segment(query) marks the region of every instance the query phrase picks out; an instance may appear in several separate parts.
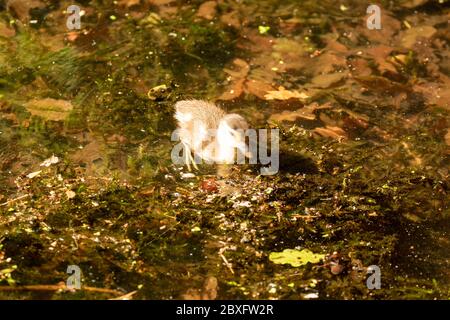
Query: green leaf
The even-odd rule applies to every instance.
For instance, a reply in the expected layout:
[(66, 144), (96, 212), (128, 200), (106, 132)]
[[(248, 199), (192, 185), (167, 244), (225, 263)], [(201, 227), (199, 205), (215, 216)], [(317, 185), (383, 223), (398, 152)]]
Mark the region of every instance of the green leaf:
[(317, 263), (321, 260), (326, 256), (323, 254), (316, 254), (307, 249), (301, 250), (290, 249), (286, 249), (282, 252), (272, 252), (269, 256), (269, 260), (276, 264), (289, 264), (294, 267), (299, 267), (307, 264), (308, 263)]
[(270, 29), (270, 27), (269, 26), (265, 26), (259, 25), (261, 26), (258, 26), (259, 33), (262, 34), (266, 34)]

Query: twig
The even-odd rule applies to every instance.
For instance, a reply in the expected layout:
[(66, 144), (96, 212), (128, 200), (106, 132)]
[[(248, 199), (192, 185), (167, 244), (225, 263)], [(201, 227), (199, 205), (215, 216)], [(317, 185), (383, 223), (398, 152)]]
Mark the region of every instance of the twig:
[(229, 269), (234, 276), (234, 270), (232, 268), (232, 264), (228, 262), (228, 261), (224, 255), (223, 256), (223, 251), (227, 250), (225, 249), (227, 248), (221, 248), (219, 251), (219, 256), (221, 257), (225, 264)]
[(136, 290), (134, 291), (133, 291), (124, 295), (114, 298), (108, 299), (111, 300), (130, 300), (133, 296), (135, 294), (139, 291)]
[[(12, 286), (0, 286), (0, 291), (56, 291), (60, 290), (67, 291), (75, 291), (72, 289), (68, 289), (65, 284), (59, 284), (55, 285), (34, 285)], [(84, 286), (79, 290), (83, 291), (112, 294), (123, 296), (123, 292), (112, 289)]]
[(18, 200), (20, 200), (31, 195), (27, 194), (14, 199), (12, 199), (4, 203), (0, 204), (0, 206), (5, 206), (9, 204), (10, 203), (14, 202)]

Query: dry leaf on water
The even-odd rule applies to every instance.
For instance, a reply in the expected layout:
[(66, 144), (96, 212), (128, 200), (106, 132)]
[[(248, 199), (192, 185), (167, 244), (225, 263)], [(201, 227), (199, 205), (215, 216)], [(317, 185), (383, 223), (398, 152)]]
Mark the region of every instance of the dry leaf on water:
[(119, 0), (118, 3), (119, 6), (124, 6), (128, 8), (129, 8), (135, 5), (139, 5), (140, 4), (140, 0)]
[(414, 91), (421, 93), (426, 98), (428, 105), (434, 105), (450, 110), (450, 78), (442, 75), (440, 77), (440, 83), (432, 82), (428, 81), (428, 82), (421, 83), (414, 85)]
[(378, 45), (364, 50), (364, 53), (368, 55), (368, 58), (370, 58), (374, 60), (378, 67), (378, 69), (381, 73), (382, 74), (387, 71), (390, 72), (397, 72), (395, 66), (388, 59), (391, 53), (394, 49), (393, 47), (384, 45)]
[(198, 289), (192, 288), (188, 289), (182, 296), (183, 299), (188, 300), (212, 300), (216, 299), (217, 295), (218, 286), (218, 282), (216, 277), (211, 276), (206, 279), (203, 285), (203, 289)]
[(0, 36), (9, 38), (15, 36), (16, 33), (14, 29), (9, 27), (8, 26), (5, 22), (1, 21), (0, 22)]
[(320, 128), (316, 128), (312, 131), (323, 137), (328, 137), (339, 140), (345, 139), (347, 138), (347, 134), (346, 133), (342, 128), (333, 126), (327, 126), (325, 127)]
[(450, 146), (450, 129), (448, 129), (446, 134), (444, 138), (446, 143), (446, 144)]
[(437, 31), (434, 27), (430, 26), (420, 26), (418, 27), (414, 27), (405, 31), (404, 32), (401, 41), (402, 46), (406, 48), (411, 49), (419, 39), (429, 39), (434, 35), (435, 35)]
[(197, 16), (203, 18), (207, 20), (212, 20), (214, 17), (216, 13), (217, 2), (215, 1), (206, 1), (200, 5), (198, 10), (197, 12)]
[(224, 72), (228, 74), (230, 78), (231, 84), (226, 90), (219, 98), (219, 100), (230, 100), (240, 97), (244, 90), (244, 84), (246, 80), (246, 77), (250, 69), (250, 68), (247, 62), (238, 58), (233, 60), (234, 69), (224, 68)]
[(363, 36), (367, 38), (370, 43), (376, 43), (389, 45), (393, 41), (393, 37), (400, 31), (401, 27), (400, 21), (393, 17), (390, 12), (383, 8), (381, 8), (382, 12), (382, 28), (380, 29), (369, 30), (366, 26), (366, 22), (369, 15), (363, 18), (359, 25), (360, 27), (358, 30)]
[(43, 99), (35, 99), (31, 100), (24, 104), (25, 108), (33, 115), (39, 116), (47, 120), (60, 121), (64, 120), (69, 114), (72, 111), (73, 107), (70, 101), (53, 99), (51, 98), (47, 98)]
[(42, 1), (38, 0), (7, 0), (6, 3), (6, 8), (10, 11), (14, 12), (17, 17), (23, 22), (24, 22), (30, 19), (30, 15), (29, 13), (31, 9), (33, 9), (37, 8), (41, 9), (45, 8), (46, 4)]
[(311, 81), (311, 82), (314, 87), (323, 88), (329, 88), (338, 84), (346, 78), (346, 74), (341, 72), (337, 72), (335, 73), (325, 74), (321, 74), (314, 77)]
[(314, 113), (315, 110), (323, 109), (327, 109), (332, 107), (331, 103), (327, 103), (322, 105), (317, 104), (319, 103), (314, 102), (300, 109), (293, 111), (284, 111), (280, 113), (274, 114), (271, 116), (269, 120), (281, 122), (284, 121), (291, 121), (291, 122), (295, 121), (299, 118), (310, 120), (313, 120), (317, 117)]
[(299, 92), (296, 90), (286, 90), (284, 87), (280, 86), (277, 91), (268, 91), (263, 97), (267, 100), (282, 100), (295, 99), (299, 99), (303, 100), (309, 98), (309, 96), (303, 92)]

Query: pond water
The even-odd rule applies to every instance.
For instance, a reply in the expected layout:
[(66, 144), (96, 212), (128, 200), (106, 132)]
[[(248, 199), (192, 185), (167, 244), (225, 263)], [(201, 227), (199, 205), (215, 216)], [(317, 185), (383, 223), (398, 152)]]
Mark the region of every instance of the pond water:
[[(223, 0), (199, 1), (155, 0), (82, 1), (0, 0), (0, 299), (108, 299), (120, 297), (140, 299), (450, 299), (450, 211), (449, 207), (450, 119), (450, 2), (428, 0), (381, 1), (373, 8), (360, 1), (241, 1)], [(279, 129), (279, 171), (272, 175), (260, 175), (261, 165), (248, 164), (225, 166), (203, 164), (191, 172), (171, 161), (171, 136), (176, 127), (173, 104), (185, 98), (213, 101), (226, 111), (241, 114), (254, 129)], [(76, 266), (84, 290), (67, 291), (68, 266)]]

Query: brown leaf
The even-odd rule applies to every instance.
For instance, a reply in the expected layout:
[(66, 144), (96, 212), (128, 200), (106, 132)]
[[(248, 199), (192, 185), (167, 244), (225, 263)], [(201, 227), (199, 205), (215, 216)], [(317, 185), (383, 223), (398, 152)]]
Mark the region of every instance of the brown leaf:
[(102, 145), (96, 140), (94, 140), (88, 144), (81, 149), (72, 154), (70, 158), (74, 162), (82, 164), (90, 165), (96, 161), (102, 159), (103, 157), (102, 149), (103, 149)]
[(330, 51), (326, 51), (317, 56), (314, 56), (310, 61), (306, 61), (305, 64), (307, 67), (309, 72), (313, 75), (332, 73), (337, 69), (344, 68), (346, 67), (347, 63), (345, 56), (339, 53), (332, 52)]
[(374, 43), (385, 44), (389, 44), (393, 41), (393, 37), (400, 31), (401, 25), (400, 21), (395, 18), (385, 9), (381, 8), (382, 12), (381, 29), (370, 30), (366, 27), (366, 23), (368, 16), (364, 17), (361, 22), (360, 26), (362, 26), (360, 30), (362, 35), (366, 37), (370, 43)]
[(16, 34), (14, 29), (7, 26), (7, 25), (4, 21), (0, 21), (0, 37), (5, 37), (10, 38), (14, 36)]
[(427, 99), (427, 103), (431, 105), (436, 105), (443, 108), (450, 110), (450, 78), (445, 76), (441, 74), (440, 77), (440, 83), (432, 82), (429, 81), (414, 85), (414, 90), (423, 94), (423, 96)]
[(405, 1), (401, 1), (400, 5), (403, 7), (408, 8), (415, 8), (424, 4), (430, 1), (428, 0), (403, 0)]
[(429, 39), (434, 35), (435, 35), (437, 31), (434, 27), (424, 25), (426, 26), (420, 26), (411, 28), (403, 32), (403, 37), (402, 35), (401, 42), (402, 46), (409, 49), (413, 48), (413, 47), (419, 39)]
[(333, 126), (325, 126), (327, 127), (320, 128), (316, 128), (312, 131), (324, 137), (328, 137), (339, 140), (345, 139), (347, 138), (347, 134), (346, 133), (342, 128)]
[(349, 63), (350, 65), (350, 69), (353, 75), (364, 76), (368, 76), (372, 74), (372, 71), (367, 60), (362, 58), (357, 58), (353, 60), (352, 59)]
[(382, 74), (387, 71), (390, 72), (396, 72), (396, 69), (394, 65), (388, 59), (388, 58), (394, 49), (393, 47), (385, 45), (379, 45), (369, 48), (365, 49), (364, 51), (369, 57), (370, 58), (374, 60), (378, 67), (378, 69)]
[(311, 82), (315, 87), (324, 88), (328, 88), (336, 85), (341, 82), (345, 77), (346, 79), (346, 74), (341, 72), (337, 72), (335, 73), (316, 75), (311, 81)]
[(247, 93), (252, 94), (256, 96), (261, 99), (265, 99), (265, 95), (270, 91), (274, 89), (273, 88), (270, 84), (260, 81), (251, 79), (251, 80), (246, 81), (245, 86), (245, 90)]
[(24, 104), (25, 108), (33, 115), (39, 116), (47, 120), (60, 121), (64, 120), (69, 114), (73, 107), (70, 101), (53, 99), (51, 98), (47, 98), (43, 99), (34, 99)]
[(212, 276), (209, 276), (205, 281), (202, 296), (202, 300), (215, 300), (217, 296), (218, 284), (217, 278)]
[(222, 15), (220, 19), (222, 23), (227, 24), (225, 25), (239, 29), (241, 25), (241, 23), (238, 14), (236, 11), (232, 11), (223, 15)]
[(446, 134), (444, 138), (446, 143), (446, 144), (450, 146), (450, 129), (448, 129)]
[(127, 8), (129, 8), (133, 6), (138, 5), (140, 4), (140, 0), (119, 0), (118, 3), (119, 6), (123, 6)]
[(207, 20), (212, 20), (214, 17), (216, 13), (217, 2), (215, 1), (207, 1), (203, 3), (202, 3), (199, 8), (197, 12), (197, 16), (203, 18)]
[(298, 92), (297, 90), (287, 90), (283, 87), (281, 86), (277, 90), (266, 91), (268, 92), (263, 97), (267, 100), (282, 100), (295, 99), (299, 99), (303, 100), (309, 98), (309, 97), (306, 93), (302, 92)]
[(412, 90), (409, 86), (399, 83), (391, 81), (383, 77), (377, 76), (358, 76), (353, 78), (370, 89), (377, 92), (381, 93), (385, 93), (397, 95), (402, 92), (409, 92)]
[(218, 283), (217, 278), (210, 276), (205, 281), (202, 289), (198, 289), (192, 288), (188, 289), (182, 296), (183, 299), (188, 300), (212, 300), (216, 299), (217, 295)]
[(171, 3), (175, 1), (176, 0), (149, 0), (150, 3), (157, 6), (166, 5)]
[(247, 62), (241, 59), (237, 58), (233, 60), (233, 64), (235, 65), (235, 69), (231, 70), (233, 69), (224, 68), (224, 72), (235, 78), (242, 78), (246, 77), (250, 69), (250, 68)]
[(316, 119), (315, 110), (326, 109), (333, 107), (330, 103), (328, 103), (321, 105), (315, 102), (314, 102), (300, 109), (293, 111), (284, 111), (280, 113), (274, 114), (268, 120), (279, 121), (277, 122), (288, 121), (292, 122), (295, 121), (299, 118), (310, 120)]
[(250, 68), (247, 62), (238, 58), (233, 61), (234, 68), (232, 69), (225, 68), (224, 71), (225, 73), (229, 74), (229, 79), (231, 82), (225, 91), (219, 98), (219, 100), (231, 100), (240, 97), (244, 90), (244, 84), (246, 80), (247, 75), (250, 69)]
[(14, 12), (17, 17), (23, 22), (24, 22), (30, 19), (29, 11), (34, 8), (38, 8), (42, 9), (46, 6), (44, 2), (39, 0), (9, 0), (6, 2), (6, 6), (8, 10)]

